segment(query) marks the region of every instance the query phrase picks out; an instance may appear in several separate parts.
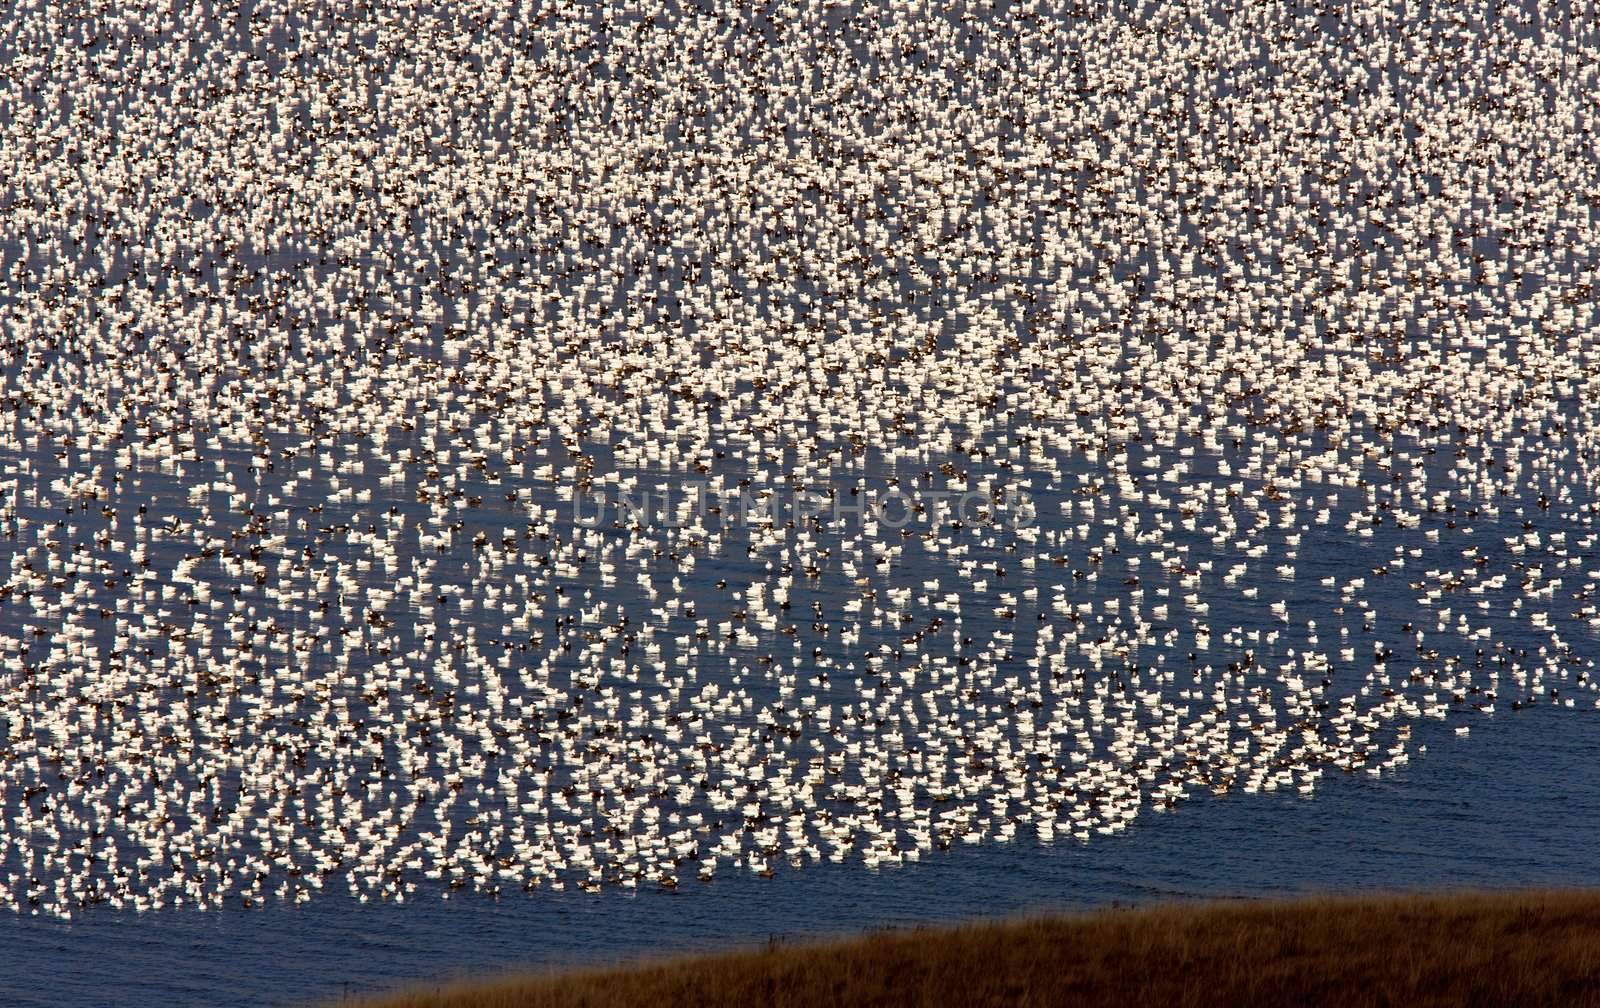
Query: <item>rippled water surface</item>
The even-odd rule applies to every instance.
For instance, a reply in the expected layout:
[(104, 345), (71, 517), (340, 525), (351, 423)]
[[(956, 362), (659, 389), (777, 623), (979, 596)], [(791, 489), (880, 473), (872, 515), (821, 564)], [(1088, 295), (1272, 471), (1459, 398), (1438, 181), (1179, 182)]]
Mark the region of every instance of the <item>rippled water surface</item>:
[(1600, 159), (1600, 24), (1578, 4), (1362, 1), (1333, 5), (1188, 3), (318, 4), (17, 4), (0, 25), (0, 1004), (292, 1004), (462, 974), (1054, 909), (1355, 888), (1598, 884), (1600, 731)]
[(13, 916), (0, 917), (0, 1000), (13, 1005), (292, 1005), (369, 990), (527, 966), (611, 961), (666, 951), (708, 949), (950, 920), (1181, 899), (1364, 889), (1600, 885), (1600, 869), (1589, 841), (1600, 818), (1600, 741), (1579, 717), (1546, 708), (1500, 719), (1464, 740), (1438, 731), (1426, 756), (1390, 780), (1336, 779), (1312, 800), (1260, 795), (1197, 800), (1175, 814), (1143, 818), (1125, 834), (1089, 845), (1020, 843), (953, 849), (914, 866), (868, 873), (855, 866), (823, 866), (764, 879), (740, 877), (673, 892), (516, 894), (493, 900), (470, 895), (389, 906), (332, 901), (246, 913), (170, 911), (144, 916), (104, 912), (71, 924)]

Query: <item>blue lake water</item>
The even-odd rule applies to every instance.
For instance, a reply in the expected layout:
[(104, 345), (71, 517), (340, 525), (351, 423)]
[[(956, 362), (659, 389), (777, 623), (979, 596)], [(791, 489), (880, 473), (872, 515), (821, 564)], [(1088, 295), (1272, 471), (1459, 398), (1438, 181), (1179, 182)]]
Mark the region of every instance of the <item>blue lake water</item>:
[(69, 924), (9, 915), (0, 918), (0, 999), (11, 1005), (208, 1005), (223, 1000), (238, 1005), (298, 1005), (399, 986), (528, 967), (621, 961), (675, 951), (716, 949), (945, 921), (1212, 897), (1239, 898), (1302, 893), (1477, 887), (1600, 885), (1591, 839), (1600, 817), (1600, 742), (1584, 718), (1546, 708), (1504, 717), (1459, 740), (1441, 730), (1427, 754), (1391, 780), (1335, 779), (1311, 801), (1280, 795), (1197, 799), (1175, 813), (1143, 817), (1125, 834), (1088, 845), (1019, 843), (951, 849), (916, 865), (868, 873), (857, 866), (820, 866), (767, 879), (733, 878), (671, 892), (526, 894), (419, 898), (402, 906), (358, 905), (343, 900), (247, 912), (168, 912), (139, 916), (106, 912)]
[(247, 5), (78, 11), (33, 4), (0, 21), (0, 631), (0, 1004), (298, 1004), (451, 976), (1050, 910), (1327, 890), (1598, 884), (1600, 672), (1600, 172), (1594, 152), (1600, 25), (1558, 5), (1364, 1), (1340, 5), (780, 4), (713, 12), (696, 5)]

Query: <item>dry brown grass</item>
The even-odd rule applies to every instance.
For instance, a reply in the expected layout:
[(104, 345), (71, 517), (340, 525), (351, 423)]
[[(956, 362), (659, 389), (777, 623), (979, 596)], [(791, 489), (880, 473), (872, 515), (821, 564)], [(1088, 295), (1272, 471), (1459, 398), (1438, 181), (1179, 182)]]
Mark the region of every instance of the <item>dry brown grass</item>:
[(516, 977), (478, 984), (410, 992), (362, 1003), (364, 1008), (463, 1008), (748, 1006), (878, 1006), (1205, 1005), (1443, 1006), (1498, 1005), (1600, 1006), (1600, 890), (1322, 899), (1291, 902), (1185, 905), (961, 927), (881, 933), (846, 941), (688, 958), (619, 969)]

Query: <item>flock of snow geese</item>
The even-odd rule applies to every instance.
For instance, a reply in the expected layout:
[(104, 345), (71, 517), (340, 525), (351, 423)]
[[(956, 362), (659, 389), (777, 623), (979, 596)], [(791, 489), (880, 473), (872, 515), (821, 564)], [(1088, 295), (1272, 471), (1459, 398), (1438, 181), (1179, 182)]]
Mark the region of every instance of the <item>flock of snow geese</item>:
[(633, 3), (18, 1), (0, 24), (0, 900), (21, 912), (250, 906), (345, 890), (359, 900), (582, 887), (656, 888), (834, 860), (896, 865), (963, 843), (1091, 841), (1198, 794), (1313, 790), (1335, 774), (1388, 775), (1428, 745), (1512, 709), (1600, 707), (1600, 321), (1596, 312), (1600, 24), (1594, 3), (1349, 0), (1339, 2)]

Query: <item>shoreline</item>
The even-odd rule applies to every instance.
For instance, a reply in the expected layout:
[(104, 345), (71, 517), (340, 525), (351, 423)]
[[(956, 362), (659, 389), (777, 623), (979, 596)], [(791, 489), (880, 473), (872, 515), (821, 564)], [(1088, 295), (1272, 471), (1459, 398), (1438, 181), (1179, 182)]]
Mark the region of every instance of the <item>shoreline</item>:
[(801, 1005), (874, 1006), (1065, 1004), (1405, 1005), (1490, 1004), (1600, 1005), (1600, 888), (1315, 896), (1267, 901), (1207, 901), (876, 932), (818, 941), (652, 959), (614, 967), (520, 973), (445, 984), (410, 985), (388, 993), (330, 1003), (368, 1008), (523, 1008), (527, 1006)]

